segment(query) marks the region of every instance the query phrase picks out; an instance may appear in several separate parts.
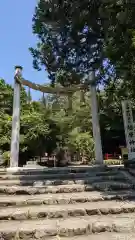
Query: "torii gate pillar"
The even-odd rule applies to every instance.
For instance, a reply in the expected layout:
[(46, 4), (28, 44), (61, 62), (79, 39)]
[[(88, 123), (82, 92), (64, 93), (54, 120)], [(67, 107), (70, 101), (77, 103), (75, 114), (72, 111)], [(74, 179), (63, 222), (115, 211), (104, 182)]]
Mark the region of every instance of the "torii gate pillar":
[(97, 99), (96, 90), (95, 79), (95, 75), (94, 71), (91, 71), (89, 75), (89, 82), (91, 83), (90, 87), (91, 95), (91, 105), (92, 121), (93, 134), (95, 145), (95, 164), (102, 165), (103, 165), (103, 157), (102, 150), (101, 137), (100, 130), (99, 119), (98, 108)]
[(13, 109), (12, 124), (12, 128), (11, 145), (10, 163), (10, 168), (16, 168), (18, 167), (19, 159), (19, 145), (20, 127), (20, 92), (21, 88), (20, 84), (18, 80), (22, 75), (22, 67), (20, 66), (16, 66), (15, 68), (14, 85), (14, 90), (13, 105)]

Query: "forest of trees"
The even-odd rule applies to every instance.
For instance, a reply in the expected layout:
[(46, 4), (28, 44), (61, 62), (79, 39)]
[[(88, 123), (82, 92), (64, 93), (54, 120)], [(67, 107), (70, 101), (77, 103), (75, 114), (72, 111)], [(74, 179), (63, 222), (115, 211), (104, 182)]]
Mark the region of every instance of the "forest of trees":
[[(106, 1), (102, 0), (83, 0), (61, 0), (49, 1), (39, 0), (36, 6), (33, 18), (33, 32), (37, 37), (37, 44), (36, 48), (31, 47), (30, 51), (33, 57), (33, 67), (39, 71), (42, 69), (47, 70), (51, 85), (60, 84), (63, 86), (70, 86), (73, 84), (87, 83), (89, 70), (94, 70), (96, 74), (97, 95), (98, 99), (103, 153), (118, 151), (119, 145), (125, 145), (125, 140), (121, 107), (121, 100), (130, 98), (133, 103), (133, 109), (135, 104), (135, 37), (135, 9), (131, 0), (110, 0)], [(74, 93), (72, 111), (68, 115), (66, 110), (67, 102), (67, 98), (56, 95), (51, 96), (47, 94), (46, 99), (42, 99), (28, 103), (28, 97), (25, 90), (22, 88), (21, 99), (21, 119), (20, 142), (20, 161), (25, 161), (35, 156), (42, 156), (46, 151), (49, 155), (60, 147), (67, 148), (72, 152), (78, 151), (89, 159), (93, 157), (94, 146), (92, 131), (90, 99), (90, 93), (85, 94), (85, 103), (80, 105), (80, 92)], [(12, 112), (13, 90), (4, 80), (0, 80), (0, 102), (1, 106), (0, 119), (0, 147), (6, 155), (10, 148)]]
[[(36, 156), (42, 157), (46, 151), (49, 155), (60, 150), (58, 148), (67, 149), (72, 153), (77, 152), (87, 159), (91, 160), (94, 155), (94, 144), (92, 134), (91, 111), (90, 92), (86, 92), (85, 97), (85, 103), (80, 102), (80, 92), (76, 92), (73, 97), (73, 106), (69, 114), (67, 111), (67, 96), (47, 95), (38, 101), (28, 101), (29, 96), (28, 95), (24, 88), (22, 88), (21, 95), (21, 117), (20, 140), (20, 164), (25, 164), (27, 160), (34, 158)], [(111, 152), (118, 151), (119, 145), (124, 145), (125, 141), (121, 108), (120, 93), (121, 88), (115, 86), (115, 83), (110, 83), (108, 87), (102, 91), (98, 91), (98, 97), (100, 118), (101, 134), (102, 136), (103, 152)], [(0, 117), (0, 148), (4, 153), (5, 160), (7, 158), (7, 154), (9, 154), (11, 137), (12, 116), (13, 96), (13, 88), (1, 79), (0, 82), (0, 104), (1, 108)]]

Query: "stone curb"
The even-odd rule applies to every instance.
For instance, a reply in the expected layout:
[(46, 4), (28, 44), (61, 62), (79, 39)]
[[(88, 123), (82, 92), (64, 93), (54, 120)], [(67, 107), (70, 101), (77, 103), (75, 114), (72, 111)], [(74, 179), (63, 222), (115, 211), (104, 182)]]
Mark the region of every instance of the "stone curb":
[(37, 178), (46, 179), (60, 179), (65, 178), (69, 179), (72, 178), (77, 178), (94, 177), (92, 178), (99, 177), (109, 177), (122, 175), (121, 172), (115, 171), (109, 171), (105, 172), (88, 172), (66, 173), (57, 173), (51, 174), (53, 173), (45, 174), (25, 174), (20, 174), (22, 175), (16, 174), (4, 173), (0, 174), (0, 179), (2, 180), (6, 180), (11, 179), (9, 180), (20, 179), (39, 179)]
[(45, 193), (70, 193), (77, 192), (92, 191), (96, 190), (101, 191), (107, 191), (126, 190), (130, 190), (135, 188), (135, 185), (129, 183), (117, 182), (114, 181), (110, 182), (101, 182), (90, 184), (92, 185), (86, 184), (79, 184), (63, 185), (59, 185), (53, 186), (49, 185), (45, 186), (42, 186), (42, 182), (39, 181), (37, 185), (36, 183), (35, 186), (12, 186), (14, 187), (8, 186), (0, 186), (0, 194), (7, 194), (26, 195), (44, 194)]
[(43, 205), (41, 204), (48, 205), (52, 205), (67, 204), (86, 203), (102, 201), (121, 200), (126, 201), (126, 200), (130, 201), (135, 199), (135, 192), (133, 193), (122, 193), (118, 192), (111, 195), (103, 194), (97, 196), (95, 195), (94, 197), (94, 193), (93, 191), (93, 195), (85, 196), (85, 193), (87, 192), (82, 192), (81, 196), (76, 196), (73, 194), (68, 194), (67, 192), (68, 196), (59, 195), (58, 192), (55, 196), (55, 194), (53, 194), (54, 196), (47, 194), (45, 196), (43, 195), (36, 195), (36, 197), (27, 195), (22, 199), (18, 197), (20, 196), (14, 196), (14, 198), (7, 198), (6, 200), (2, 199), (2, 195), (0, 198), (0, 207), (13, 206), (20, 206), (39, 205)]
[[(4, 169), (4, 171), (6, 171), (8, 173), (20, 174), (21, 175), (23, 173), (34, 173), (39, 172), (40, 174), (44, 173), (45, 174), (56, 173), (56, 174), (61, 172), (66, 173), (71, 173), (84, 172), (82, 173), (89, 171), (95, 172), (112, 170), (110, 167), (110, 170), (107, 166), (103, 165), (105, 166), (82, 166), (78, 167), (74, 166), (64, 167), (57, 167), (53, 168), (41, 167), (38, 168), (37, 166), (30, 168), (32, 167), (15, 167)], [(3, 169), (0, 169), (0, 172), (3, 172)]]
[[(76, 237), (78, 236), (72, 238), (71, 236), (70, 240), (135, 240), (135, 234), (129, 233), (123, 233), (125, 234), (119, 233), (110, 233), (106, 232), (108, 233), (93, 234), (85, 236), (80, 236)], [(61, 240), (67, 240), (67, 238), (63, 237), (61, 238), (59, 239)], [(49, 240), (58, 240), (57, 236), (52, 239)]]
[(60, 179), (48, 180), (50, 179), (46, 180), (40, 179), (40, 177), (36, 180), (34, 177), (33, 180), (29, 178), (28, 181), (25, 177), (23, 178), (18, 179), (13, 178), (13, 180), (11, 175), (11, 180), (9, 176), (6, 176), (7, 178), (8, 179), (4, 178), (2, 179), (0, 176), (0, 186), (11, 186), (16, 185), (21, 186), (30, 186), (34, 185), (35, 187), (36, 183), (38, 186), (38, 182), (43, 185), (63, 185), (80, 184), (90, 184), (98, 182), (107, 181), (116, 181), (116, 182), (120, 181), (124, 181), (125, 179), (123, 175), (112, 175), (108, 176), (104, 176), (90, 177), (85, 176), (79, 179), (76, 177), (75, 179), (75, 176), (71, 177), (71, 179), (66, 179), (67, 178), (66, 176), (64, 181), (64, 178), (63, 180), (59, 178)]
[(111, 219), (107, 217), (102, 217), (102, 220), (100, 216), (89, 218), (72, 218), (65, 220), (64, 219), (59, 221), (50, 220), (36, 221), (35, 220), (31, 221), (22, 221), (24, 222), (17, 221), (3, 222), (0, 227), (0, 235), (1, 239), (7, 240), (16, 239), (22, 239), (26, 240), (31, 239), (36, 239), (40, 240), (47, 239), (47, 237), (72, 237), (81, 235), (83, 237), (84, 235), (102, 233), (112, 232), (123, 233), (135, 233), (135, 223), (134, 218), (135, 216), (132, 217), (132, 214), (128, 216), (128, 218), (124, 216), (116, 220), (116, 216), (111, 218)]
[(119, 202), (113, 201), (115, 202), (105, 202), (105, 205), (103, 201), (102, 202), (85, 204), (87, 203), (85, 203), (72, 205), (61, 205), (60, 207), (57, 205), (51, 205), (45, 206), (41, 205), (37, 208), (36, 206), (25, 206), (18, 208), (9, 207), (7, 212), (7, 208), (5, 208), (1, 209), (0, 214), (0, 220), (18, 220), (39, 219), (43, 219), (64, 218), (83, 216), (102, 215), (115, 214), (130, 213), (134, 213), (135, 211), (135, 206), (134, 202), (130, 203)]

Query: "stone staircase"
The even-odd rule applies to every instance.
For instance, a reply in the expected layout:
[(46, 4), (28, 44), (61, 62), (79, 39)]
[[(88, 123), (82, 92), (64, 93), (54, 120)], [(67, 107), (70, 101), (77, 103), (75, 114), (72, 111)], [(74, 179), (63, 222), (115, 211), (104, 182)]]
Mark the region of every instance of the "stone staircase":
[(135, 240), (135, 234), (135, 178), (127, 171), (123, 168), (113, 167), (69, 167), (65, 168), (57, 168), (49, 169), (45, 168), (35, 169), (28, 169), (24, 168), (15, 173), (8, 173), (4, 170), (0, 169), (0, 240), (20, 240), (18, 239), (30, 240), (34, 239), (43, 240), (101, 240)]

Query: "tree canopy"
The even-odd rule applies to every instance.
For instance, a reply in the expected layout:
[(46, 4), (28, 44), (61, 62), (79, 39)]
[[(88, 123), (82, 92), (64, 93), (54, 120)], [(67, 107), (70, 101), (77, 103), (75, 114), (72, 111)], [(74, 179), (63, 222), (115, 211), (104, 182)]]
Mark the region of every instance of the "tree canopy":
[[(69, 149), (69, 151), (74, 152), (79, 151), (88, 158), (88, 157), (92, 156), (93, 150), (92, 128), (91, 124), (90, 109), (90, 102), (88, 96), (86, 96), (86, 102), (82, 109), (80, 105), (80, 92), (76, 93), (73, 98), (73, 107), (70, 111), (70, 113), (67, 112), (67, 105), (68, 101), (67, 97), (54, 95), (52, 96), (45, 96), (44, 101), (42, 98), (38, 101), (28, 101), (28, 95), (23, 87), (21, 90), (21, 105), (20, 128), (20, 164), (22, 165), (26, 163), (26, 161), (32, 158), (45, 156), (44, 155), (46, 151), (49, 155), (53, 153), (58, 151), (60, 147)], [(10, 150), (12, 119), (13, 90), (12, 86), (8, 85), (4, 80), (0, 80), (0, 103), (1, 107), (0, 118), (0, 149), (4, 152), (10, 151)], [(80, 145), (83, 147), (79, 150)], [(88, 156), (89, 151), (92, 153)], [(72, 134), (76, 131), (76, 135)], [(85, 145), (85, 138), (87, 142)], [(43, 104), (45, 100), (46, 104)], [(85, 122), (82, 124), (83, 120)], [(88, 141), (88, 136), (90, 141)], [(82, 146), (81, 141), (83, 141)], [(81, 133), (85, 132), (85, 134)], [(83, 137), (81, 140), (81, 136)], [(90, 144), (88, 147), (89, 142)]]
[(134, 69), (135, 61), (135, 18), (134, 20), (135, 10), (133, 1), (127, 0), (111, 0), (107, 1), (101, 0), (90, 0), (81, 1), (76, 0), (72, 1), (68, 0), (57, 0), (53, 1), (49, 0), (48, 1), (40, 0), (37, 5), (33, 19), (33, 32), (37, 35), (39, 40), (36, 49), (30, 49), (34, 58), (34, 66), (39, 69), (43, 66), (47, 69), (52, 82), (59, 80), (64, 84), (68, 84), (77, 83), (84, 80), (84, 79), (91, 68), (98, 69), (99, 76), (98, 77), (99, 80), (105, 80), (104, 76), (109, 72), (107, 71), (113, 64), (113, 77), (116, 76), (125, 80), (125, 84), (130, 85), (130, 89), (133, 90), (135, 73)]
[[(56, 71), (58, 76), (60, 76), (61, 82), (66, 84), (79, 83), (93, 66), (95, 67), (99, 66), (99, 65), (102, 60), (101, 56), (102, 36), (101, 23), (102, 22), (98, 21), (99, 15), (98, 11), (96, 9), (96, 4), (87, 4), (86, 1), (74, 1), (74, 3), (71, 1), (39, 1), (33, 20), (33, 29), (34, 33), (38, 35), (39, 41), (36, 49), (31, 49), (34, 59), (34, 66), (39, 69), (43, 64), (47, 69), (50, 77), (53, 82), (55, 77)], [(88, 20), (89, 10), (92, 14), (92, 23), (90, 27), (89, 25), (90, 21), (86, 21)]]

